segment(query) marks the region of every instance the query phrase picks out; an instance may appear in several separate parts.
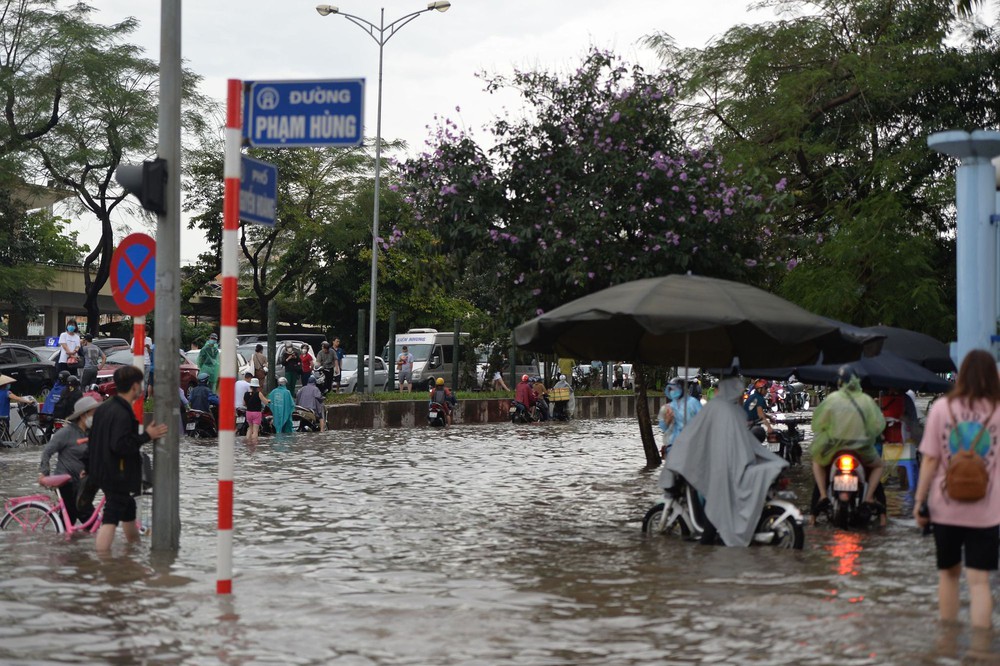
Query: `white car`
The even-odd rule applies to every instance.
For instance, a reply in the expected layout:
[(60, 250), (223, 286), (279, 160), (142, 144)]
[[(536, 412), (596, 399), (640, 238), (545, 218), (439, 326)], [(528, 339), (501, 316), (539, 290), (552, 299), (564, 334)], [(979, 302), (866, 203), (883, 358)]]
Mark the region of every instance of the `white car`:
[[(357, 387), (358, 374), (357, 370), (358, 358), (357, 354), (345, 355), (342, 361), (341, 387), (339, 392), (353, 392), (367, 388), (368, 382), (369, 357), (365, 356), (365, 378), (364, 387)], [(374, 357), (375, 365), (375, 374), (374, 389), (379, 392), (386, 392), (388, 385), (388, 371), (385, 361), (379, 356)]]

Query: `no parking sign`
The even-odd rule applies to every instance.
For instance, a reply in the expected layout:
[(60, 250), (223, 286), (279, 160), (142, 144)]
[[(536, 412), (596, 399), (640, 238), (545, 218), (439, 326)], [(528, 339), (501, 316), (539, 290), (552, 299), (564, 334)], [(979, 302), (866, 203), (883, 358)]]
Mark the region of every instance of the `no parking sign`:
[(128, 236), (119, 244), (112, 257), (110, 276), (112, 294), (116, 303), (123, 313), (135, 317), (147, 315), (153, 308), (155, 303), (155, 239), (145, 234), (136, 233)]

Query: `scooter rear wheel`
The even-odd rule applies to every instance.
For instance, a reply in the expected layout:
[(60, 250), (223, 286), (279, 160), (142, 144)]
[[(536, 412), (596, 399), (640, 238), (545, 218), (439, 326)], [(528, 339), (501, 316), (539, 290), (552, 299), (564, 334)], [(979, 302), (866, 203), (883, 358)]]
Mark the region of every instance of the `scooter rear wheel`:
[(790, 516), (782, 517), (785, 513), (783, 508), (776, 506), (769, 506), (764, 509), (757, 531), (775, 531), (775, 538), (771, 545), (781, 548), (801, 550), (804, 545), (804, 530), (802, 525), (797, 522)]

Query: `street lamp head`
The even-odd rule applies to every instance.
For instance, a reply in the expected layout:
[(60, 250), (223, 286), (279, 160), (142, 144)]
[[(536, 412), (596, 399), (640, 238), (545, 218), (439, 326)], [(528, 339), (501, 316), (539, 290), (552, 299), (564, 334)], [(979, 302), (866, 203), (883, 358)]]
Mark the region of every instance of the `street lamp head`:
[(329, 5), (323, 4), (325, 5), (318, 5), (315, 10), (322, 16), (327, 16), (331, 14), (335, 14), (339, 12), (339, 8), (336, 6)]
[(448, 0), (436, 0), (435, 1), (429, 2), (427, 6), (427, 10), (436, 10), (440, 12), (445, 12), (450, 8), (451, 4)]

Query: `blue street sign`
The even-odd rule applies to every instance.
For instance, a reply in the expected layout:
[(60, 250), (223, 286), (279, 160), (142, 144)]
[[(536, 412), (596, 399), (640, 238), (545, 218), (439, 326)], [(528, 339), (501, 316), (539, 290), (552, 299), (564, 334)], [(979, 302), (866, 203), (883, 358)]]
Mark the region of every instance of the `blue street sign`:
[(243, 136), (251, 146), (268, 148), (322, 146), (354, 146), (363, 144), (364, 79), (340, 80), (274, 81), (244, 81), (243, 106), (244, 112)]
[(272, 164), (241, 155), (240, 220), (250, 223), (270, 226), (274, 226), (276, 219), (277, 191), (277, 166)]

